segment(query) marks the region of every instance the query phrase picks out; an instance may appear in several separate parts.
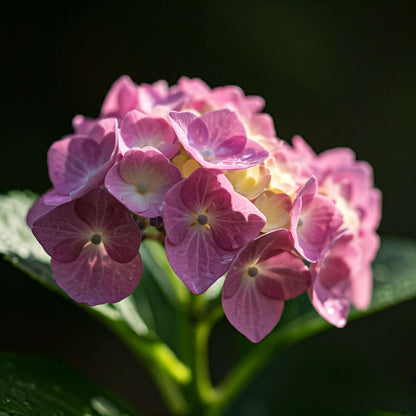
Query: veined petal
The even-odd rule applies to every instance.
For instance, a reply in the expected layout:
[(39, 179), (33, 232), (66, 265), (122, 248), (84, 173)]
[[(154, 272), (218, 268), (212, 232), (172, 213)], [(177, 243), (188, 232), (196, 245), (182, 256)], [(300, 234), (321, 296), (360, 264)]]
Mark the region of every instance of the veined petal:
[(78, 217), (74, 208), (75, 202), (72, 201), (65, 204), (58, 206), (39, 218), (33, 223), (32, 230), (33, 233), (47, 253), (52, 257), (62, 262), (72, 262), (78, 257), (84, 245), (88, 241), (90, 232), (88, 225)]
[(128, 112), (121, 124), (120, 131), (123, 142), (129, 149), (136, 148), (143, 148), (147, 146), (151, 146), (157, 149), (169, 159), (173, 157), (178, 152), (179, 146), (178, 146), (175, 132), (171, 126), (162, 118), (151, 118), (136, 110)]
[(182, 145), (188, 154), (204, 167), (212, 169), (231, 170), (246, 169), (262, 162), (269, 156), (268, 152), (261, 146), (255, 142), (247, 139), (244, 127), (234, 112), (227, 109), (222, 109), (206, 113), (199, 117), (197, 117), (191, 113), (169, 113), (174, 128)]
[(204, 292), (219, 278), (227, 271), (234, 257), (236, 251), (231, 251), (223, 250), (216, 245), (208, 231), (201, 228), (188, 233), (185, 239), (179, 244), (174, 245), (170, 241), (168, 237), (165, 241), (166, 253), (170, 264), (177, 275), (182, 280), (192, 293), (196, 294), (200, 294)]
[(118, 302), (131, 294), (138, 285), (143, 269), (142, 262), (138, 252), (135, 257), (126, 263), (120, 263), (116, 262), (108, 255), (103, 247), (97, 247), (90, 245), (83, 249), (76, 261), (69, 263), (62, 263), (53, 259), (51, 263), (52, 270), (57, 283), (68, 295), (76, 301), (82, 303), (92, 306), (98, 304)]
[[(251, 341), (256, 343), (262, 340), (265, 336), (269, 334), (279, 321), (283, 311), (284, 305), (284, 301), (272, 299), (265, 296), (256, 289), (254, 282), (246, 281), (242, 281), (240, 286), (232, 297), (226, 297), (223, 290), (222, 304), (225, 314), (228, 320), (234, 327)], [(226, 278), (224, 285), (224, 290), (228, 283)]]
[(136, 255), (139, 249), (141, 238), (141, 233), (132, 218), (129, 211), (114, 197), (107, 191), (101, 188), (95, 188), (83, 197), (75, 201), (75, 211), (79, 217), (86, 223), (92, 232), (102, 234), (103, 242), (108, 253), (114, 260), (120, 263), (126, 263), (132, 260)]
[(139, 215), (150, 218), (156, 217), (161, 215), (163, 199), (170, 188), (182, 179), (181, 174), (177, 167), (170, 162), (162, 153), (151, 147), (147, 147), (143, 149), (132, 149), (128, 151), (120, 162), (110, 169), (106, 177), (105, 182), (107, 189), (121, 202), (130, 210)]

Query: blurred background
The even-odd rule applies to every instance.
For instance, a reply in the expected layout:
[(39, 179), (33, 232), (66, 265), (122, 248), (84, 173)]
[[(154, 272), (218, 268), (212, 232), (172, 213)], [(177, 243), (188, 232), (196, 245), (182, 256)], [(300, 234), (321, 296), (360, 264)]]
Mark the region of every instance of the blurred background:
[[(376, 186), (383, 191), (383, 218), (379, 234), (416, 238), (415, 191), (416, 155), (416, 1), (306, 1), (151, 2), (73, 1), (47, 7), (39, 3), (23, 7), (5, 6), (1, 12), (2, 49), (2, 112), (0, 136), (0, 192), (16, 189), (30, 189), (40, 194), (50, 187), (47, 174), (46, 153), (52, 142), (71, 132), (71, 119), (77, 113), (96, 118), (107, 90), (120, 75), (127, 74), (137, 83), (166, 79), (172, 85), (183, 75), (202, 78), (211, 87), (235, 84), (251, 95), (260, 95), (266, 99), (266, 111), (274, 117), (278, 137), (289, 141), (293, 135), (300, 134), (318, 152), (337, 146), (350, 146), (360, 160), (367, 160), (374, 168)], [(228, 415), (317, 414), (343, 414), (378, 409), (416, 413), (416, 301), (411, 301), (315, 337), (281, 354), (261, 373)], [(140, 409), (152, 415), (164, 415), (163, 405), (146, 372), (107, 330), (69, 303), (48, 292), (6, 262), (0, 261), (0, 351), (14, 351), (29, 354), (44, 354), (69, 364), (116, 391)], [(220, 374), (233, 349), (225, 346), (232, 330), (225, 321), (216, 330), (212, 344), (213, 376)]]

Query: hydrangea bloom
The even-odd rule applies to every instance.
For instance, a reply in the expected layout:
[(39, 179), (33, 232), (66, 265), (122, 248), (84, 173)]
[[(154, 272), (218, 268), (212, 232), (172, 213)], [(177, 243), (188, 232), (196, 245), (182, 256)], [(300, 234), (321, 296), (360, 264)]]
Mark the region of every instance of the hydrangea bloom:
[(144, 229), (144, 237), (158, 233), (158, 239), (164, 242), (170, 266), (193, 293), (201, 294), (222, 276), (226, 275), (222, 297), (224, 311), (231, 324), (251, 340), (256, 343), (269, 333), (280, 319), (285, 301), (307, 291), (312, 304), (320, 315), (334, 325), (341, 327), (346, 323), (350, 306), (365, 310), (370, 303), (372, 285), (371, 264), (377, 252), (379, 241), (376, 231), (381, 215), (381, 192), (374, 188), (372, 170), (368, 163), (357, 161), (351, 149), (332, 149), (317, 155), (301, 137), (294, 136), (292, 146), (276, 137), (272, 117), (262, 112), (264, 100), (257, 96), (247, 96), (236, 86), (211, 88), (201, 80), (183, 77), (171, 87), (164, 81), (137, 85), (127, 76), (122, 76), (113, 85), (104, 100), (99, 117), (95, 119), (78, 115), (73, 120), (74, 133), (54, 143), (48, 153), (49, 174), (53, 187), (38, 199), (29, 212), (27, 220), (35, 235), (52, 258), (52, 269), (58, 284), (75, 300), (89, 304), (115, 302), (129, 295), (136, 287), (142, 271), (139, 249), (141, 232), (136, 224), (156, 226), (149, 233)]

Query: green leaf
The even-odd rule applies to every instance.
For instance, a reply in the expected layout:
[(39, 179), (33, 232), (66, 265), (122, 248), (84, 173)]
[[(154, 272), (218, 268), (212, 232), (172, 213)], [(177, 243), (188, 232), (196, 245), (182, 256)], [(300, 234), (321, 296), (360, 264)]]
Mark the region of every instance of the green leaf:
[(127, 408), (116, 396), (65, 365), (39, 357), (33, 358), (25, 357), (9, 354), (0, 354), (0, 416), (10, 416), (15, 415), (26, 416), (138, 416), (137, 412)]
[(34, 237), (30, 229), (26, 223), (26, 217), (28, 210), (36, 199), (36, 195), (30, 192), (15, 191), (11, 191), (5, 195), (0, 195), (0, 251), (6, 259), (38, 281), (51, 289), (58, 290), (50, 268), (50, 258), (43, 249)]

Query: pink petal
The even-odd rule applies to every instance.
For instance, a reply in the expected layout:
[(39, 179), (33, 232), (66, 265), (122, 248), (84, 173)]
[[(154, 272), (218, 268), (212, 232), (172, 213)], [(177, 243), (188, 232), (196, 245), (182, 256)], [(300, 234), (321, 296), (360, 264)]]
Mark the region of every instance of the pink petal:
[[(243, 278), (255, 281), (256, 287), (263, 295), (272, 299), (283, 300), (295, 297), (307, 290), (310, 285), (310, 275), (307, 268), (300, 259), (291, 252), (293, 248), (293, 239), (290, 233), (284, 229), (279, 229), (263, 235), (248, 243), (238, 254), (230, 268), (227, 278), (228, 284), (224, 289), (226, 297), (231, 297), (234, 293), (230, 290), (236, 290), (235, 282)], [(247, 269), (252, 266), (256, 267), (258, 274), (254, 277), (247, 276)]]
[(321, 195), (316, 194), (317, 186), (316, 178), (312, 176), (310, 179), (299, 192), (294, 201), (291, 216), (291, 230), (294, 237), (296, 250), (300, 253), (302, 257), (311, 262), (316, 262), (325, 248), (333, 239), (336, 231), (343, 221), (342, 215), (337, 209), (332, 201)]
[(100, 142), (95, 138), (91, 138), (84, 136), (70, 136), (54, 143), (48, 151), (48, 161), (49, 173), (51, 180), (55, 187), (57, 192), (64, 195), (69, 195), (73, 198), (81, 196), (94, 187), (100, 185), (103, 181), (106, 173), (110, 167), (114, 164), (117, 155), (118, 143), (115, 133), (113, 132), (101, 138)]
[(353, 235), (344, 233), (339, 235), (331, 245), (327, 248), (322, 257), (316, 264), (311, 265), (311, 271), (313, 278), (313, 285), (309, 292), (309, 296), (313, 305), (319, 314), (330, 323), (338, 327), (343, 327), (346, 323), (350, 307), (351, 299), (351, 279), (356, 270), (361, 258), (358, 246), (354, 242)]
[(245, 169), (258, 164), (265, 160), (268, 156), (268, 152), (261, 146), (255, 142), (247, 139), (244, 128), (235, 113), (226, 109), (206, 113), (198, 118), (191, 113), (169, 113), (174, 128), (178, 136), (178, 138), (188, 154), (204, 167), (214, 169), (230, 170)]
[(352, 300), (355, 307), (360, 310), (366, 310), (370, 304), (373, 284), (371, 262), (373, 261), (379, 247), (380, 241), (379, 236), (373, 231), (362, 231), (359, 236), (356, 237), (355, 241), (361, 251), (361, 264), (352, 276)]
[(108, 255), (102, 246), (97, 247), (90, 245), (83, 249), (79, 257), (74, 261), (70, 263), (62, 263), (52, 258), (51, 266), (54, 276), (58, 285), (74, 300), (91, 306), (106, 303), (112, 303), (120, 301), (130, 295), (138, 285), (143, 269), (142, 262), (139, 254), (137, 252), (135, 257), (126, 263), (117, 263)]
[(157, 149), (170, 159), (176, 154), (179, 148), (174, 130), (172, 128), (166, 121), (161, 118), (152, 118), (148, 117), (136, 110), (133, 110), (128, 113), (123, 120), (121, 126), (121, 136), (124, 143), (128, 148), (132, 148), (136, 147), (143, 148), (147, 146), (152, 146)]
[(75, 202), (72, 201), (56, 207), (49, 212), (39, 218), (33, 223), (32, 230), (33, 233), (47, 253), (52, 257), (61, 262), (72, 262), (78, 257), (84, 245), (89, 240), (90, 234), (89, 227), (77, 215), (74, 208)]
[(235, 255), (235, 251), (231, 251), (223, 250), (216, 245), (209, 233), (200, 229), (193, 232), (189, 232), (184, 240), (179, 244), (175, 245), (170, 242), (168, 237), (165, 242), (166, 253), (171, 267), (193, 294), (200, 294), (204, 292), (219, 278), (226, 273)]
[(114, 82), (106, 96), (101, 109), (101, 117), (115, 117), (121, 119), (129, 111), (137, 107), (138, 103), (138, 87), (128, 76), (124, 75)]
[[(223, 290), (222, 304), (226, 317), (234, 327), (251, 341), (256, 343), (260, 341), (271, 332), (278, 322), (282, 314), (284, 305), (284, 301), (272, 299), (265, 296), (257, 290), (253, 282), (248, 281), (241, 283), (238, 289), (232, 297), (227, 297)], [(227, 277), (224, 284), (224, 290), (228, 284)]]
[(193, 220), (193, 214), (185, 204), (182, 195), (182, 189), (186, 180), (182, 180), (171, 188), (166, 195), (163, 205), (163, 212), (164, 224), (167, 236), (169, 237), (170, 242), (174, 245), (181, 243), (186, 237)]
[[(205, 113), (189, 125), (188, 132), (189, 143), (193, 146), (194, 144), (201, 145), (206, 145), (211, 148), (216, 149), (226, 140), (238, 136), (246, 137), (246, 133), (244, 127), (234, 112), (227, 109), (222, 109)], [(202, 141), (199, 137), (199, 129), (201, 122), (208, 133), (209, 137), (202, 137)], [(240, 147), (235, 153), (241, 151)]]
[(251, 202), (244, 197), (234, 192), (226, 193), (224, 192), (221, 199), (217, 197), (215, 203), (210, 211), (212, 217), (211, 226), (213, 236), (218, 245), (227, 250), (240, 248), (249, 241), (255, 238), (260, 232), (265, 224), (265, 217)]
[(95, 188), (83, 197), (75, 201), (75, 211), (80, 219), (85, 222), (94, 233), (102, 233), (104, 245), (109, 255), (116, 261), (120, 263), (126, 263), (131, 261), (136, 255), (139, 249), (141, 237), (140, 231), (131, 216), (129, 211), (114, 197), (107, 191), (101, 188)]
[(295, 298), (307, 290), (310, 285), (310, 275), (308, 269), (299, 258), (292, 253), (284, 251), (282, 251), (264, 260), (260, 260), (258, 266), (260, 269), (260, 274), (256, 281), (258, 290), (266, 296), (273, 299), (284, 300)]
[[(322, 276), (316, 281), (310, 293), (311, 302), (320, 315), (331, 324), (341, 328), (345, 326), (349, 312), (350, 306), (351, 285), (348, 277), (349, 269), (345, 270), (347, 266), (342, 262), (342, 258), (335, 261), (330, 261), (322, 272)], [(325, 273), (332, 273), (331, 279), (338, 279), (338, 282), (329, 287), (324, 285)]]
[[(143, 149), (132, 149), (128, 151), (120, 162), (110, 169), (106, 177), (105, 184), (110, 193), (111, 193), (131, 211), (144, 217), (153, 218), (161, 215), (162, 205), (165, 196), (170, 188), (182, 179), (179, 169), (168, 160), (162, 153), (151, 147), (147, 147)], [(139, 190), (140, 185), (144, 185), (148, 188), (141, 193)]]
[(183, 143), (187, 143), (188, 141), (187, 133), (189, 125), (195, 120), (198, 119), (196, 115), (190, 112), (175, 112), (173, 111), (169, 113), (169, 117), (180, 142)]
[[(56, 205), (60, 205), (59, 203), (55, 205), (51, 205), (46, 203), (47, 197), (52, 197), (56, 195), (56, 191), (53, 189), (51, 189), (38, 198), (28, 211), (26, 221), (30, 228), (36, 220), (49, 212), (54, 209)], [(65, 197), (66, 200), (61, 203), (69, 202), (69, 198)]]

